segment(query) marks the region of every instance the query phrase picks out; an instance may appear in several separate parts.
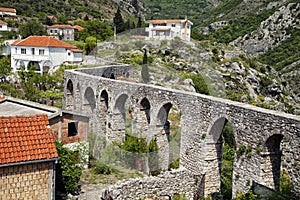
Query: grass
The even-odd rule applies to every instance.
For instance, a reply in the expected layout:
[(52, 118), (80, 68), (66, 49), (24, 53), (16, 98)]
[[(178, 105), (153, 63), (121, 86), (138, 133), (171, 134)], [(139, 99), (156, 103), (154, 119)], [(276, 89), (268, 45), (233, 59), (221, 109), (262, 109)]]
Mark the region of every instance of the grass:
[(91, 184), (114, 184), (119, 180), (128, 179), (130, 178), (143, 177), (143, 174), (135, 170), (133, 170), (117, 167), (119, 168), (113, 168), (112, 172), (109, 174), (96, 174), (94, 168), (90, 168), (86, 170), (83, 171), (80, 181), (85, 182)]

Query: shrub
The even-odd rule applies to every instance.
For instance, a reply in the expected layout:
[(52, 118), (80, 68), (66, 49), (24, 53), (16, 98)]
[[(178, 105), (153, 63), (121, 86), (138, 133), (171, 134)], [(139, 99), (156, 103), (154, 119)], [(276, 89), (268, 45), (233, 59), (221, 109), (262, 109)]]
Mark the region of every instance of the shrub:
[(116, 171), (114, 168), (112, 168), (105, 164), (99, 161), (97, 161), (94, 168), (94, 173), (99, 174), (103, 174), (107, 175), (112, 173)]
[(69, 149), (63, 146), (63, 143), (61, 142), (56, 141), (55, 143), (58, 155), (60, 159), (59, 159), (56, 172), (57, 189), (63, 192), (71, 193), (75, 192), (78, 188), (78, 183), (80, 179), (80, 177), (82, 173), (82, 168), (78, 165), (80, 162), (79, 152), (77, 151), (72, 151)]

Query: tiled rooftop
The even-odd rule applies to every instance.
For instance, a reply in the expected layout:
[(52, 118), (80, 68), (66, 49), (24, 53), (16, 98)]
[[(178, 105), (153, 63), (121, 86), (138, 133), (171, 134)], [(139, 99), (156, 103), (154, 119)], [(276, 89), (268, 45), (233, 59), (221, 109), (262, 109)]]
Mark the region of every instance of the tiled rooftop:
[(5, 12), (17, 13), (15, 12), (17, 11), (13, 8), (8, 8), (0, 7), (0, 11)]
[(0, 165), (4, 164), (20, 162), (56, 158), (58, 157), (55, 146), (54, 142), (54, 138), (50, 129), (46, 127), (49, 123), (47, 115), (34, 115), (32, 116), (16, 116), (10, 117), (4, 116), (0, 117)]
[(70, 49), (77, 49), (77, 47), (67, 43), (54, 38), (50, 36), (30, 36), (22, 40), (17, 40), (11, 45), (14, 46), (28, 46), (45, 47), (54, 47)]

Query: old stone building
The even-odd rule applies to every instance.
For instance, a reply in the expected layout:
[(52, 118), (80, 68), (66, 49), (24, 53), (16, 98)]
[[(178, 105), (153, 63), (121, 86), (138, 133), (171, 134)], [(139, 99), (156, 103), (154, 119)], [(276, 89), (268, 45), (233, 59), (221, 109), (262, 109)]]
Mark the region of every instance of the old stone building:
[(4, 116), (0, 117), (0, 195), (1, 199), (53, 199), (55, 192), (55, 170), (55, 163), (57, 162), (58, 158), (54, 142), (54, 138), (50, 129), (46, 127), (49, 124), (47, 115), (34, 115), (32, 116)]
[[(247, 192), (250, 188), (253, 181), (277, 190), (279, 186), (280, 171), (285, 170), (294, 184), (293, 193), (295, 198), (300, 197), (300, 161), (300, 117), (288, 114), (265, 109), (242, 103), (205, 95), (165, 88), (159, 86), (125, 81), (132, 72), (132, 67), (128, 65), (118, 65), (93, 68), (69, 70), (65, 71), (64, 109), (70, 111), (90, 116), (90, 127), (95, 136), (94, 140), (93, 151), (95, 157), (101, 158), (101, 142), (104, 137), (108, 144), (114, 142), (122, 142), (126, 131), (129, 130), (140, 137), (156, 138), (159, 146), (159, 164), (161, 169), (165, 169), (170, 164), (171, 150), (171, 141), (168, 137), (168, 129), (165, 122), (170, 122), (170, 131), (174, 123), (170, 116), (172, 112), (178, 113), (178, 126), (180, 130), (180, 142), (179, 147), (180, 169), (171, 175), (171, 179), (179, 178), (187, 184), (177, 184), (170, 181), (170, 174), (162, 174), (159, 181), (152, 177), (141, 179), (121, 182), (106, 191), (115, 199), (123, 199), (142, 198), (157, 192), (154, 186), (160, 186), (160, 190), (171, 195), (175, 194), (179, 191), (186, 193), (188, 198), (191, 199), (216, 192), (220, 192), (220, 183), (222, 160), (222, 132), (224, 127), (228, 122), (232, 126), (237, 152), (234, 157), (232, 182), (233, 196), (240, 192)], [(166, 186), (164, 187), (158, 183), (169, 180), (172, 187)], [(186, 174), (186, 179), (182, 180), (182, 174)], [(126, 122), (128, 117), (130, 117), (130, 124)], [(121, 79), (117, 77), (126, 77)]]

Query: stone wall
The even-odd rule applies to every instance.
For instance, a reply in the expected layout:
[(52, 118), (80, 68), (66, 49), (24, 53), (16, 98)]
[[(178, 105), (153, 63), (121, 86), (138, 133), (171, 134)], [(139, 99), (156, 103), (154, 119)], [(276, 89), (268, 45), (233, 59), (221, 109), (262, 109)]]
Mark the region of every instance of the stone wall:
[[(144, 137), (153, 138), (164, 132), (163, 126), (168, 119), (169, 107), (176, 107), (180, 115), (181, 138), (180, 155), (180, 164), (194, 174), (205, 174), (204, 195), (220, 191), (220, 170), (221, 164), (220, 155), (221, 151), (219, 141), (225, 124), (230, 123), (233, 128), (237, 150), (245, 148), (249, 152), (239, 155), (235, 155), (233, 177), (233, 194), (235, 195), (238, 191), (245, 192), (249, 190), (252, 181), (264, 184), (275, 189), (278, 171), (284, 168), (293, 181), (295, 195), (300, 195), (300, 170), (295, 170), (300, 168), (300, 117), (265, 109), (242, 103), (200, 94), (175, 90), (156, 86), (111, 79), (95, 76), (77, 71), (67, 70), (65, 74), (65, 90), (69, 81), (77, 89), (72, 96), (76, 105), (65, 109), (91, 116), (90, 124), (95, 135), (100, 134), (109, 142), (114, 141), (121, 141), (125, 134), (125, 119), (128, 109), (133, 116), (131, 129)], [(268, 140), (274, 136), (276, 141), (272, 143), (279, 150), (274, 160), (272, 148), (268, 146)], [(147, 117), (142, 118), (143, 102), (150, 102), (147, 111)], [(102, 94), (106, 94), (105, 112), (103, 112)], [(119, 67), (112, 68), (110, 72), (117, 75)], [(65, 91), (64, 99), (69, 98)], [(97, 67), (95, 71), (101, 71)], [(278, 161), (281, 163), (278, 168)], [(129, 69), (126, 64), (125, 69)]]
[(202, 176), (196, 176), (184, 169), (173, 171), (168, 171), (158, 176), (155, 176), (143, 178), (129, 179), (130, 180), (119, 181), (114, 185), (109, 187), (104, 193), (104, 197), (111, 196), (115, 200), (124, 200), (128, 199), (133, 200), (137, 199), (150, 198), (169, 196), (171, 197), (177, 194), (185, 194), (188, 199), (193, 199), (195, 193), (197, 192), (196, 189), (197, 184), (201, 181)]
[(14, 166), (4, 167), (0, 167), (0, 195), (1, 199), (53, 199), (53, 162), (46, 162), (44, 163), (25, 164)]

